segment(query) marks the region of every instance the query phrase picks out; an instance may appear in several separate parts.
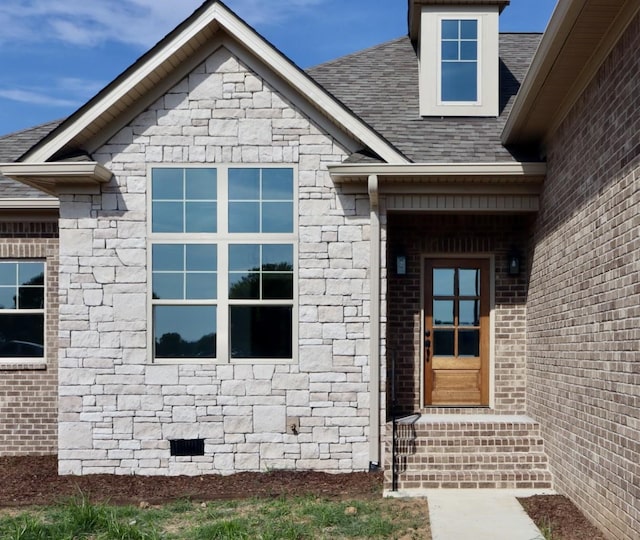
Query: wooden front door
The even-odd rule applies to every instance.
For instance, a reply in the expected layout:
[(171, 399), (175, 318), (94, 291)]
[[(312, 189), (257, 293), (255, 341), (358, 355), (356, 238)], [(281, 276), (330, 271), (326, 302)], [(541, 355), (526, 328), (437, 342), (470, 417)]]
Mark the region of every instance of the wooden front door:
[(424, 343), (425, 404), (429, 406), (484, 406), (489, 404), (489, 261), (484, 259), (427, 259), (425, 270), (425, 306)]

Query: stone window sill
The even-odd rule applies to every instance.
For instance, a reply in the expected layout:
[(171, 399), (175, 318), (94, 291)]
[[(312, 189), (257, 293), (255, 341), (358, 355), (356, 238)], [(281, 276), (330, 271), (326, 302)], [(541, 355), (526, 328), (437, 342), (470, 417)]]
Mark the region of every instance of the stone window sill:
[(26, 371), (47, 370), (47, 364), (45, 360), (22, 360), (0, 359), (0, 371)]

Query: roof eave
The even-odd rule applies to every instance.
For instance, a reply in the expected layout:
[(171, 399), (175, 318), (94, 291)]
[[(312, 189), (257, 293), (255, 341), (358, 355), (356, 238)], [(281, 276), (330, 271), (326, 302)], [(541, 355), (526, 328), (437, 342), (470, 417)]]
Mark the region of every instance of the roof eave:
[(107, 183), (113, 176), (112, 172), (97, 162), (54, 162), (52, 163), (0, 163), (0, 174), (54, 196), (71, 191), (75, 192), (90, 193), (99, 192), (101, 184)]

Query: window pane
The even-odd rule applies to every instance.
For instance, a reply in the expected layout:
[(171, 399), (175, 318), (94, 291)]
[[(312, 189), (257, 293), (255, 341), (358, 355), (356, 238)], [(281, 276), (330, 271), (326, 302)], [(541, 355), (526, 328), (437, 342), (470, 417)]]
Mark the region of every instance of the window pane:
[(459, 41), (442, 41), (442, 60), (459, 60)]
[(190, 244), (186, 246), (186, 271), (217, 271), (217, 249), (216, 245), (206, 244)]
[(16, 309), (17, 307), (16, 287), (15, 286), (9, 287), (0, 287), (0, 309)]
[(284, 233), (293, 232), (293, 203), (268, 202), (263, 204), (262, 213), (262, 232), (267, 233)]
[(434, 356), (454, 356), (454, 330), (433, 330), (433, 352)]
[(260, 273), (229, 273), (229, 299), (260, 299)]
[(229, 246), (229, 271), (247, 271), (252, 270), (256, 271), (260, 269), (260, 245), (250, 244), (237, 244)]
[(184, 170), (179, 168), (152, 169), (152, 196), (153, 200), (157, 200), (161, 199), (165, 200), (169, 199), (178, 200), (183, 200), (183, 178)]
[(293, 275), (290, 273), (270, 273), (262, 275), (263, 285), (262, 299), (293, 299)]
[(290, 169), (262, 169), (262, 200), (293, 200), (293, 171)]
[(186, 273), (186, 299), (217, 299), (217, 274), (212, 272), (205, 273)]
[(260, 199), (260, 169), (229, 169), (228, 174), (228, 196), (230, 200), (254, 200), (256, 201)]
[(0, 263), (0, 286), (11, 286), (15, 287), (17, 280), (17, 272), (16, 263), (13, 262), (9, 263)]
[(19, 297), (18, 302), (18, 309), (40, 309), (44, 308), (44, 287), (20, 287), (18, 290)]
[(158, 233), (166, 232), (173, 233), (179, 233), (184, 232), (183, 215), (183, 202), (154, 202), (152, 205), (152, 231)]
[(479, 330), (459, 330), (458, 345), (459, 356), (464, 356), (479, 357), (479, 349), (480, 335)]
[(258, 202), (229, 202), (229, 232), (233, 233), (254, 232), (260, 232), (260, 208)]
[(157, 244), (152, 246), (152, 266), (154, 271), (180, 271), (184, 270), (184, 244)]
[[(460, 60), (477, 60), (477, 41), (461, 41), (460, 44)], [(443, 55), (443, 59), (446, 59)]]
[(289, 244), (268, 244), (262, 246), (262, 270), (293, 270), (293, 246)]
[(153, 272), (152, 295), (154, 299), (184, 299), (184, 273), (161, 273)]
[(18, 263), (18, 283), (21, 285), (44, 285), (44, 267), (43, 263), (37, 262), (30, 263)]
[(216, 344), (216, 306), (154, 306), (154, 330), (155, 358), (215, 358)]
[(433, 296), (454, 296), (454, 285), (455, 269), (433, 269)]
[(185, 232), (204, 233), (215, 233), (217, 230), (217, 202), (186, 202), (186, 228)]
[(442, 20), (442, 39), (459, 39), (459, 20)]
[(292, 358), (292, 307), (288, 306), (230, 306), (231, 358)]
[(478, 29), (478, 24), (477, 20), (462, 20), (460, 24), (461, 24), (461, 28), (460, 39), (468, 39), (477, 40), (478, 36), (477, 27)]
[(477, 62), (442, 62), (442, 68), (441, 97), (442, 101), (463, 102), (473, 102), (477, 101)]
[(478, 299), (473, 301), (460, 301), (459, 325), (464, 326), (479, 326), (480, 322), (479, 316), (480, 302)]
[(459, 269), (459, 294), (462, 296), (480, 296), (480, 270), (472, 269)]
[(189, 168), (185, 170), (185, 193), (186, 199), (200, 199), (217, 200), (217, 173), (216, 169), (206, 168)]
[(23, 357), (40, 358), (44, 357), (44, 314), (30, 314), (26, 315), (18, 314), (0, 314), (0, 357), (4, 358), (17, 357)]
[(454, 325), (454, 301), (450, 301), (433, 301), (433, 325)]

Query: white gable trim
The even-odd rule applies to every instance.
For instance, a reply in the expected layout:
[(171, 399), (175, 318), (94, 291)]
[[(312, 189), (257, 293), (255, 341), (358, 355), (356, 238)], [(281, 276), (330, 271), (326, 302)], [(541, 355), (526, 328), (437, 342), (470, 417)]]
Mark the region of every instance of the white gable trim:
[(296, 67), (284, 56), (223, 5), (217, 2), (210, 6), (171, 41), (162, 47), (150, 58), (53, 138), (41, 146), (37, 146), (25, 156), (24, 162), (33, 163), (42, 163), (48, 161), (61, 149), (72, 141), (96, 119), (105, 114), (120, 100), (150, 76), (179, 50), (188, 44), (214, 22), (263, 60), (278, 75), (333, 120), (337, 124), (389, 163), (408, 163), (407, 159), (363, 122), (345, 108), (318, 85)]

